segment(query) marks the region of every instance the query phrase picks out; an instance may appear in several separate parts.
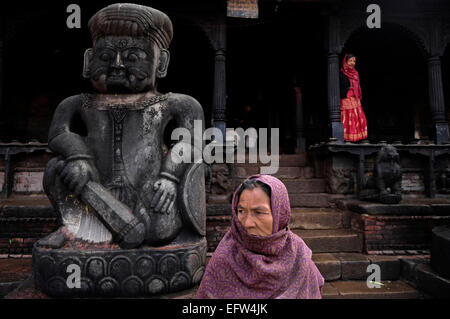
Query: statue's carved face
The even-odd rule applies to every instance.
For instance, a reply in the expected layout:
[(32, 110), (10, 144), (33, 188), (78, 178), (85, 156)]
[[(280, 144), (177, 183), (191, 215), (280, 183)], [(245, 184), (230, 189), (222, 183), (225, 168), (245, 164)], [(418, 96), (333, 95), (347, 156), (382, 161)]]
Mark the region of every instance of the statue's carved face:
[(96, 43), (89, 64), (90, 78), (93, 85), (100, 93), (134, 93), (143, 92), (155, 89), (156, 77), (156, 71), (158, 66), (160, 51), (156, 44), (146, 39), (123, 36), (106, 36), (99, 39)]

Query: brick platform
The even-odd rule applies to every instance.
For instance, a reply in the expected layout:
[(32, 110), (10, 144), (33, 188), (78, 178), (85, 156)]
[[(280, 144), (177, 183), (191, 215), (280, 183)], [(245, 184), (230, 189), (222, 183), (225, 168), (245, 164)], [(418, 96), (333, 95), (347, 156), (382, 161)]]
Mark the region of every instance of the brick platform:
[(341, 209), (345, 209), (346, 213), (350, 220), (351, 228), (360, 231), (363, 235), (363, 240), (364, 252), (369, 253), (384, 251), (415, 250), (428, 250), (431, 246), (431, 231), (433, 227), (450, 223), (450, 201), (446, 200), (432, 199), (418, 199), (414, 200), (402, 201), (400, 205), (387, 205), (350, 200), (338, 201), (338, 205)]

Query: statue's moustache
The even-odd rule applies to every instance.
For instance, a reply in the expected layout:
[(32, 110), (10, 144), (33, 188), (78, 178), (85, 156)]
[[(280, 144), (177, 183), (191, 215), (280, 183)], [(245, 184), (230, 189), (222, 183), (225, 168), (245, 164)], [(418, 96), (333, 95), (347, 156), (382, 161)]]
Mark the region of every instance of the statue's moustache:
[(92, 76), (93, 80), (97, 81), (101, 75), (106, 74), (107, 72), (107, 68), (103, 67), (101, 67), (96, 69), (92, 72)]
[[(132, 76), (136, 77), (140, 81), (145, 79), (149, 77), (149, 73), (141, 70), (141, 69), (134, 67), (128, 69), (129, 76), (128, 77)], [(104, 74), (108, 74), (108, 69), (104, 67), (99, 67), (92, 72), (92, 77), (94, 80), (98, 80), (100, 76)]]
[(139, 80), (144, 80), (144, 79), (149, 77), (149, 76), (148, 72), (143, 71), (140, 69), (135, 67), (131, 67), (130, 69), (129, 67), (129, 73), (133, 75)]

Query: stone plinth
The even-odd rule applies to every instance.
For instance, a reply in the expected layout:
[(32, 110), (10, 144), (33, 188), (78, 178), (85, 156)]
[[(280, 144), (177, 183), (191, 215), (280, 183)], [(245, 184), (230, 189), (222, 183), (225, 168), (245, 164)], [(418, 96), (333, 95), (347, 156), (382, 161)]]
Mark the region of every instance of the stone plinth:
[(370, 203), (354, 200), (343, 200), (338, 202), (339, 208), (346, 210), (350, 218), (351, 224), (351, 228), (362, 231), (364, 235), (364, 251), (368, 253), (376, 251), (425, 250), (430, 249), (432, 240), (431, 231), (434, 227), (446, 224), (450, 222), (450, 202), (446, 200), (430, 199), (419, 199), (415, 200), (404, 200), (399, 204), (393, 205), (389, 205), (377, 203)]
[[(157, 247), (144, 247), (136, 249), (102, 248), (92, 249), (75, 247), (52, 249), (39, 247), (39, 241), (33, 247), (33, 273), (36, 288), (51, 297), (125, 297), (148, 296), (172, 293), (188, 289), (198, 284), (202, 278), (205, 267), (206, 255), (206, 238), (195, 241), (179, 243), (175, 242), (169, 246)], [(73, 264), (79, 266), (81, 282), (80, 288), (69, 288), (67, 283), (69, 275), (73, 274), (73, 269), (68, 272), (68, 267)]]

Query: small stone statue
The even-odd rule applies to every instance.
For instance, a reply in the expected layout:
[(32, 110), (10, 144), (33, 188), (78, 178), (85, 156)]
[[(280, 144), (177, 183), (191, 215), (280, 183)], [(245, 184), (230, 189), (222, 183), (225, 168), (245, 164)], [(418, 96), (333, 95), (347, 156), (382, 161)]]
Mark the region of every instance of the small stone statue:
[[(194, 120), (203, 121), (203, 110), (199, 103), (190, 96), (172, 93), (160, 94), (156, 87), (156, 79), (166, 77), (170, 56), (168, 47), (173, 35), (172, 23), (167, 15), (153, 8), (132, 4), (113, 4), (97, 12), (88, 23), (94, 46), (85, 52), (83, 76), (89, 79), (98, 94), (81, 94), (70, 97), (61, 102), (55, 112), (49, 132), (49, 147), (56, 155), (47, 165), (44, 177), (44, 188), (60, 218), (62, 226), (59, 230), (36, 243), (33, 253), (35, 278), (38, 288), (53, 296), (77, 295), (122, 296), (166, 293), (188, 288), (199, 282), (203, 273), (206, 255), (205, 223), (206, 217), (204, 170), (202, 161), (184, 164), (175, 146), (186, 145), (193, 152), (195, 145), (202, 145), (202, 134), (194, 134)], [(186, 128), (191, 132), (192, 140), (182, 140), (171, 146), (163, 138), (168, 127)], [(67, 289), (67, 264), (77, 264), (81, 270), (81, 288)]]
[(390, 145), (385, 145), (380, 150), (377, 155), (374, 167), (374, 173), (372, 177), (368, 179), (364, 189), (360, 193), (360, 200), (377, 201), (386, 204), (398, 204), (401, 200), (402, 197), (401, 192), (402, 192), (401, 185), (402, 177), (399, 154), (394, 146)]

